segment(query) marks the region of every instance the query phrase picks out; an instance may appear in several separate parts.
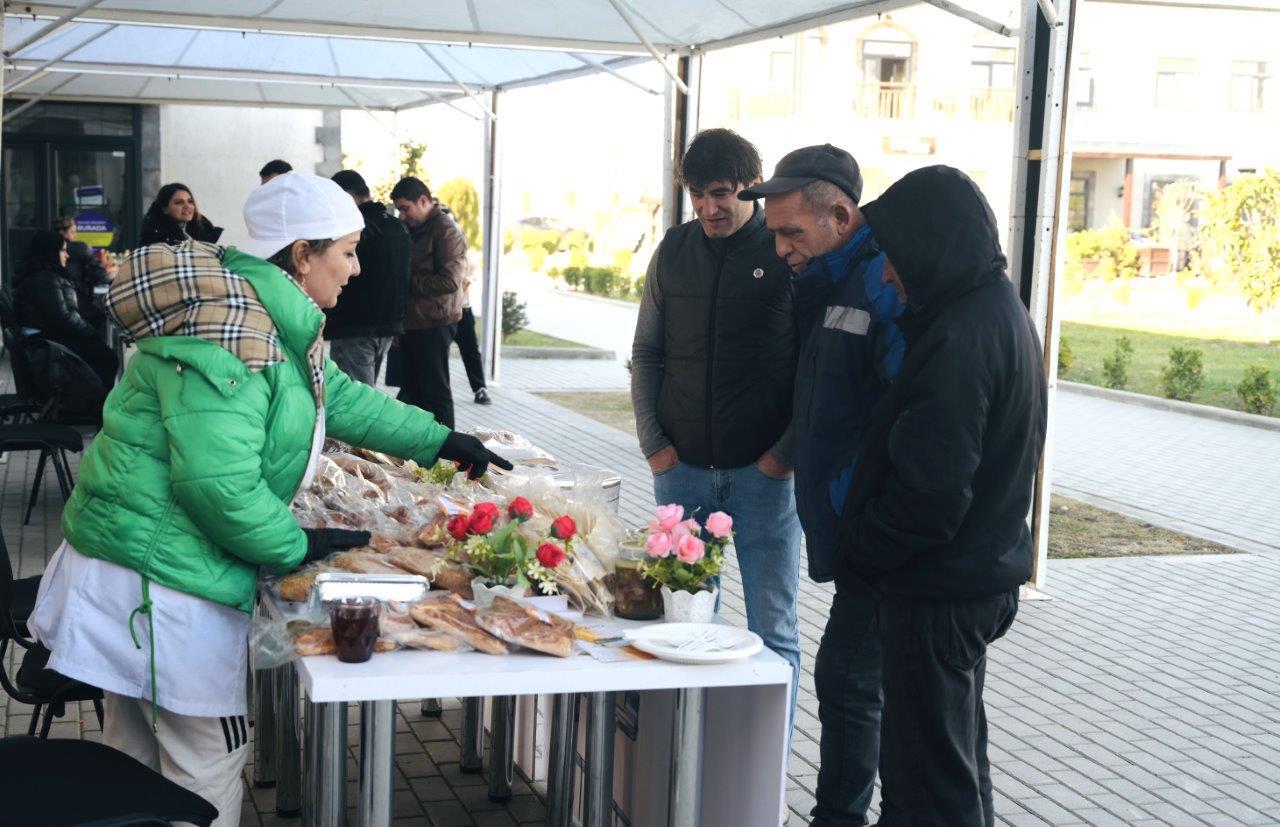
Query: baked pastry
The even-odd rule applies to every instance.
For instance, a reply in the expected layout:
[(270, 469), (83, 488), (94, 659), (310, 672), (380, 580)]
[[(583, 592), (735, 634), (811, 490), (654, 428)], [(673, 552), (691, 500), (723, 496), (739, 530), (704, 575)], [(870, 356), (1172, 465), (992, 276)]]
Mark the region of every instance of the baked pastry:
[(507, 654), (508, 649), (505, 643), (486, 632), (476, 624), (475, 611), (462, 606), (453, 595), (448, 598), (431, 599), (415, 604), (410, 610), (410, 615), (414, 621), (426, 627), (447, 633), (477, 650), (488, 654), (497, 655)]
[(495, 598), (490, 608), (476, 610), (475, 621), (484, 630), (507, 642), (560, 657), (570, 657), (574, 650), (574, 624), (570, 621), (552, 613), (541, 611), (527, 604), (499, 596)]
[[(301, 656), (326, 655), (336, 654), (337, 648), (331, 628), (327, 627), (313, 627), (296, 635), (293, 641), (293, 646), (296, 653)], [(379, 637), (374, 646), (374, 652), (386, 652), (393, 651), (398, 647), (396, 641), (386, 637)]]
[(338, 553), (325, 561), (337, 569), (348, 572), (366, 574), (405, 574), (403, 570), (391, 564), (384, 555), (366, 547)]
[(406, 571), (427, 577), (436, 588), (444, 589), (467, 599), (473, 598), (471, 583), (474, 575), (465, 567), (458, 563), (449, 560), (441, 553), (421, 548), (400, 546), (390, 549), (387, 553), (388, 561)]

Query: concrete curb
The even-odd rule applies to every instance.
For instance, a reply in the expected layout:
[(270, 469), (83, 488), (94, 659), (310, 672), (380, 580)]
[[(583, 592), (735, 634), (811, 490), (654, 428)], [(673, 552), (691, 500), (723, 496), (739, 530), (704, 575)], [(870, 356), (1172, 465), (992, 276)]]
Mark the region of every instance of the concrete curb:
[(524, 359), (563, 359), (616, 361), (616, 355), (613, 351), (591, 348), (530, 347), (523, 347), (519, 346), (509, 347), (504, 346), (501, 351), (503, 358)]
[(1168, 411), (1245, 426), (1280, 432), (1280, 418), (1264, 416), (1205, 405), (1156, 397), (1125, 391), (1060, 380), (1057, 387), (1065, 391), (1153, 409)]

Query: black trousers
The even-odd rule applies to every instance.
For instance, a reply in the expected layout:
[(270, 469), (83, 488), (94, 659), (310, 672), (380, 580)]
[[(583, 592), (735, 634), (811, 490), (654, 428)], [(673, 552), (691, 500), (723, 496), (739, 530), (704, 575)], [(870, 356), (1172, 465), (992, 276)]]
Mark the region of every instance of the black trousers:
[(449, 352), (457, 330), (456, 324), (406, 332), (400, 338), (402, 373), (399, 400), (417, 406), (434, 414), (437, 421), (452, 429), (454, 425), (454, 407), (450, 384), (449, 365)]
[(478, 342), (474, 315), (471, 308), (464, 308), (462, 317), (457, 327), (456, 341), (466, 372), (471, 390), (473, 394), (486, 386), (484, 368)]
[(884, 701), (881, 732), (882, 827), (991, 827), (995, 822), (987, 747), (987, 725), (982, 697), (988, 645), (1009, 630), (1017, 611), (1017, 590), (991, 597), (965, 601), (916, 601), (886, 597), (879, 603)]
[(881, 678), (881, 643), (878, 622), (879, 593), (860, 583), (838, 583), (829, 616), (816, 658), (814, 676), (821, 725), (820, 760), (815, 805), (811, 812), (813, 827), (865, 826), (880, 758)]

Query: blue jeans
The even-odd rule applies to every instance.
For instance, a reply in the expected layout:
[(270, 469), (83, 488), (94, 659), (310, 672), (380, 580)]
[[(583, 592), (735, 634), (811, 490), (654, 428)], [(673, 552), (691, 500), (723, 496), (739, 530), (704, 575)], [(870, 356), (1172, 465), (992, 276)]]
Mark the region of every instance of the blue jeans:
[(735, 469), (708, 469), (680, 463), (654, 476), (655, 501), (659, 504), (678, 504), (702, 523), (711, 512), (723, 511), (733, 517), (737, 558), (743, 584), (748, 628), (760, 636), (766, 645), (793, 666), (791, 693), (791, 720), (796, 706), (801, 653), (797, 620), (797, 601), (801, 529), (795, 511), (793, 479), (777, 479), (764, 475), (754, 464)]

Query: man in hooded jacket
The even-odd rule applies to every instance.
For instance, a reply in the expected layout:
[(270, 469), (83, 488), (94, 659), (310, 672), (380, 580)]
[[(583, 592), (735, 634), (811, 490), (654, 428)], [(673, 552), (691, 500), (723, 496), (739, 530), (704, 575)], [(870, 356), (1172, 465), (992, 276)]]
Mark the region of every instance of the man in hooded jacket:
[(1018, 589), (1031, 575), (1032, 541), (1026, 519), (1045, 437), (1046, 385), (1041, 347), (1031, 320), (1007, 275), (994, 214), (974, 182), (956, 168), (936, 166), (910, 172), (862, 210), (886, 258), (884, 283), (893, 285), (909, 308), (898, 321), (907, 343), (899, 375), (873, 411), (845, 504), (840, 566), (878, 588), (884, 701), (881, 726), (882, 825), (971, 827), (994, 824), (983, 693), (987, 646), (1007, 631), (1017, 611)]

